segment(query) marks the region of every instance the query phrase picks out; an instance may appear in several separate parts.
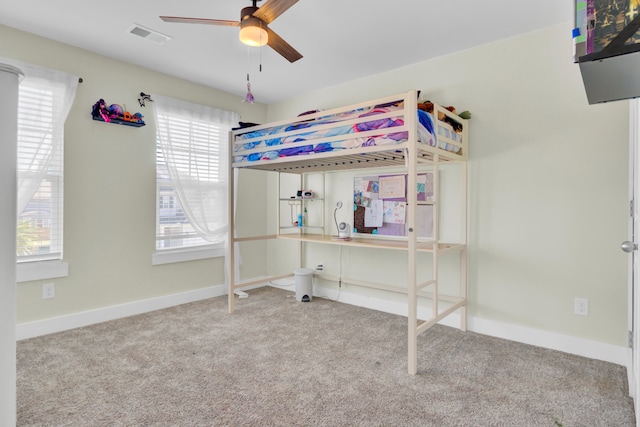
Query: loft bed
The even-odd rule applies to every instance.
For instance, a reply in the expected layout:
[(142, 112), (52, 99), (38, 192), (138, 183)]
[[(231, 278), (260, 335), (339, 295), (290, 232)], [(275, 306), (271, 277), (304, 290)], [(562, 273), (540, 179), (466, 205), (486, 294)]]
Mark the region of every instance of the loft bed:
[[(404, 150), (415, 141), (416, 154), (419, 159), (433, 160), (435, 155), (439, 155), (441, 161), (466, 159), (463, 137), (463, 132), (456, 132), (453, 126), (442, 120), (433, 120), (433, 114), (418, 109), (416, 99), (411, 103), (415, 106), (410, 108), (406, 93), (403, 97), (388, 97), (339, 109), (303, 114), (294, 119), (232, 131), (231, 155), (233, 168), (249, 168), (285, 172), (292, 172), (302, 169), (323, 171), (356, 168), (395, 166), (404, 164)], [(461, 123), (463, 120), (442, 107), (434, 104), (436, 115)], [(418, 111), (410, 116), (406, 111)]]
[[(403, 93), (331, 110), (307, 112), (289, 120), (237, 129), (230, 133), (230, 159), (229, 178), (230, 184), (229, 247), (233, 248), (235, 243), (269, 239), (287, 239), (299, 242), (299, 258), (302, 265), (302, 244), (327, 244), (406, 251), (407, 255), (407, 282), (405, 288), (340, 278), (341, 283), (406, 293), (408, 310), (408, 373), (417, 373), (417, 337), (428, 328), (454, 313), (459, 312), (461, 330), (466, 330), (466, 167), (468, 136), (467, 121), (436, 104), (431, 104), (429, 112), (418, 103), (416, 90)], [(406, 225), (407, 236), (399, 239), (387, 239), (383, 237), (354, 235), (352, 240), (335, 239), (327, 230), (331, 227), (323, 224), (318, 227), (298, 227), (294, 233), (278, 224), (276, 235), (237, 237), (232, 209), (234, 205), (234, 169), (255, 169), (278, 173), (278, 187), (280, 183), (280, 173), (299, 174), (302, 186), (305, 174), (310, 174), (359, 169), (381, 169), (396, 168), (406, 175), (406, 189), (416, 188), (418, 174), (425, 166), (434, 172), (433, 231), (429, 239), (419, 238), (414, 230), (419, 201), (407, 191)], [(438, 167), (446, 163), (457, 163), (461, 164), (462, 208), (461, 241), (452, 243), (439, 241), (438, 220)], [(438, 288), (438, 258), (447, 252), (458, 252), (460, 257), (460, 285), (458, 295), (443, 295)], [(230, 314), (235, 310), (235, 291), (248, 286), (294, 276), (290, 274), (241, 282), (234, 272), (234, 251), (229, 251), (227, 256), (228, 286), (228, 305)], [(432, 258), (432, 278), (418, 281), (417, 264), (417, 253), (430, 253)], [(418, 319), (418, 297), (431, 298), (431, 316), (427, 319)], [(338, 280), (334, 277), (319, 275), (321, 279)]]

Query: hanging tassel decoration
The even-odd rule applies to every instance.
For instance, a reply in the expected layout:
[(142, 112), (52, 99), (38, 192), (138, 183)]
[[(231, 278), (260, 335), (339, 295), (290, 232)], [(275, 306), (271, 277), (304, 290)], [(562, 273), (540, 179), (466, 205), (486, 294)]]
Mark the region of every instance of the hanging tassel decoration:
[(243, 98), (243, 102), (246, 102), (252, 104), (255, 102), (255, 99), (252, 93), (251, 92), (251, 86), (249, 78), (249, 73), (247, 73), (247, 93), (244, 99)]

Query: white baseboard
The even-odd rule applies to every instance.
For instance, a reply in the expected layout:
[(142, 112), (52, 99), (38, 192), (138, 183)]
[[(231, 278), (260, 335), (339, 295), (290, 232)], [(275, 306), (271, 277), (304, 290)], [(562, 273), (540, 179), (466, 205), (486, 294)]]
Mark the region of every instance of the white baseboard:
[[(467, 330), (481, 334), (560, 351), (589, 358), (618, 364), (626, 367), (630, 373), (631, 359), (629, 348), (622, 346), (618, 346), (552, 332), (468, 316)], [(349, 304), (381, 311), (404, 316), (407, 316), (407, 305), (401, 302), (395, 302), (378, 298), (347, 292), (342, 289), (338, 301)], [(334, 288), (329, 288), (315, 285), (314, 294), (335, 298), (338, 291)], [(460, 315), (455, 312), (439, 323), (444, 325), (459, 328), (460, 324)], [(418, 307), (418, 317), (424, 319), (430, 318), (432, 310), (427, 307)]]
[(58, 332), (135, 315), (214, 297), (226, 295), (226, 285), (217, 285), (193, 291), (159, 297), (113, 306), (66, 315), (17, 325), (16, 334), (17, 340), (21, 340)]
[[(192, 291), (123, 304), (26, 323), (18, 324), (16, 330), (17, 341), (135, 315), (183, 304), (224, 295), (228, 292), (224, 284)], [(467, 327), (469, 331), (578, 355), (593, 359), (601, 360), (625, 366), (630, 370), (631, 362), (630, 352), (628, 348), (516, 325), (508, 324), (480, 318), (469, 317)], [(407, 316), (407, 304), (348, 292), (341, 290), (338, 301), (349, 304), (399, 315)], [(314, 292), (315, 296), (322, 295), (332, 299), (337, 295), (337, 289), (316, 286)], [(460, 324), (460, 318), (457, 312), (442, 320), (441, 324), (457, 328)], [(429, 318), (431, 314), (430, 308), (419, 306), (418, 317)], [(284, 279), (273, 283), (277, 287), (288, 287), (293, 285), (292, 281)], [(245, 287), (247, 290), (263, 286), (267, 283)]]
[(557, 333), (519, 326), (478, 318), (469, 318), (468, 329), (478, 333), (484, 334), (551, 349), (599, 360), (605, 361), (625, 366), (629, 369), (631, 365), (631, 359), (629, 349), (624, 346), (619, 346), (561, 334)]
[[(228, 294), (226, 284), (222, 284), (196, 290), (117, 305), (36, 321), (18, 324), (16, 328), (16, 337), (17, 341), (67, 330), (144, 313)], [(248, 290), (264, 286), (267, 284), (256, 284), (241, 289)]]

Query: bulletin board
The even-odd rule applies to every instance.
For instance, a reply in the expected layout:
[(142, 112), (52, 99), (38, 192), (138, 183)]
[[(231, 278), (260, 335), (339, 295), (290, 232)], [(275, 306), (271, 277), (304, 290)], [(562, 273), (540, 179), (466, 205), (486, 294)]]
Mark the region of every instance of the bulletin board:
[[(387, 175), (378, 175), (356, 176), (354, 180), (354, 225), (353, 230), (354, 234), (369, 234), (389, 236), (407, 236), (407, 175), (403, 174), (389, 174)], [(419, 204), (416, 208), (416, 229), (419, 237), (428, 238), (433, 238), (433, 204)], [(433, 172), (425, 172), (417, 175), (416, 193), (418, 202), (434, 202), (434, 177)]]

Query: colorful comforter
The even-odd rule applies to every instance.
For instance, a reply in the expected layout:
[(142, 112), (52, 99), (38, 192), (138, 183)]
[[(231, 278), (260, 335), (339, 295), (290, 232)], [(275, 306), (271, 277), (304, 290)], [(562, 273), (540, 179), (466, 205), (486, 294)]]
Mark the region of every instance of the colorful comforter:
[[(370, 109), (360, 109), (338, 115), (322, 117), (315, 120), (301, 121), (294, 124), (279, 126), (247, 132), (238, 136), (234, 144), (234, 161), (239, 162), (278, 159), (276, 158), (303, 155), (364, 147), (395, 144), (408, 140), (408, 131), (393, 132), (391, 128), (404, 126), (403, 118), (391, 115), (380, 118), (375, 117), (387, 113), (391, 113), (401, 109), (394, 106), (383, 106)], [(431, 115), (421, 110), (417, 110), (419, 124), (417, 129), (419, 142), (454, 152), (459, 151), (460, 147), (438, 140), (438, 135), (446, 139), (460, 142), (460, 138), (448, 124), (439, 121), (436, 125)], [(380, 134), (368, 131), (381, 130)], [(357, 120), (370, 117), (372, 120)], [(369, 132), (363, 137), (362, 132)], [(347, 122), (353, 124), (338, 124)], [(322, 140), (332, 142), (318, 142)]]

